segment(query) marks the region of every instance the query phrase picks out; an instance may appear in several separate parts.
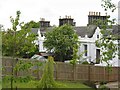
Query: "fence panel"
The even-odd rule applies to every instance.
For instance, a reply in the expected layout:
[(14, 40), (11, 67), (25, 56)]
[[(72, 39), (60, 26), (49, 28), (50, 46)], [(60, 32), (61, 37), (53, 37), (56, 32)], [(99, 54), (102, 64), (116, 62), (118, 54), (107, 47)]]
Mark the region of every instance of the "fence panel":
[[(59, 62), (57, 62), (54, 66), (54, 78), (57, 80), (73, 80), (88, 81), (88, 80), (91, 81), (118, 81), (119, 76), (118, 74), (120, 67), (112, 67), (112, 71), (109, 71), (109, 73), (107, 68), (106, 70), (106, 67), (97, 66), (89, 65), (82, 65), (78, 64), (74, 66), (76, 67), (74, 67), (71, 65), (67, 63)], [(2, 62), (3, 68), (4, 66), (2, 73), (3, 77), (5, 75), (11, 75), (12, 71), (12, 63), (13, 63), (11, 58), (4, 58), (3, 56)], [(41, 67), (38, 72), (34, 72), (35, 70), (35, 68), (32, 68), (27, 71), (21, 71), (17, 72), (17, 76), (20, 76), (31, 75), (38, 79), (40, 79), (41, 78), (43, 73), (43, 68), (45, 67)], [(38, 69), (37, 67), (36, 69)]]

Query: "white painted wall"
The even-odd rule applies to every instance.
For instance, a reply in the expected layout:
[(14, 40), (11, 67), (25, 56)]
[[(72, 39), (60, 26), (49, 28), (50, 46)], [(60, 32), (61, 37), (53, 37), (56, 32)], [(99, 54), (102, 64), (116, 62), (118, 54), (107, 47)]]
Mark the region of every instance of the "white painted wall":
[[(93, 60), (94, 64), (96, 61), (96, 49), (101, 49), (97, 47), (96, 48), (95, 42), (98, 38), (97, 37), (98, 34), (100, 39), (101, 36), (99, 27), (98, 26), (92, 38), (85, 37), (83, 38), (79, 37), (79, 41), (81, 42), (81, 46), (79, 48), (79, 54), (83, 52), (84, 50), (84, 44), (88, 45), (88, 56), (87, 57), (83, 55), (83, 58), (88, 58), (87, 61), (91, 61), (89, 60), (90, 58), (92, 62)], [(115, 55), (117, 56), (108, 62), (111, 64), (113, 65), (111, 66), (120, 66), (119, 63), (120, 65), (120, 60), (118, 60), (118, 55)], [(95, 64), (97, 66), (104, 66), (108, 65), (104, 62), (99, 63), (101, 64)], [(118, 41), (113, 42), (117, 45), (118, 43)]]
[(45, 37), (44, 36), (42, 37), (39, 29), (38, 31), (38, 35), (39, 39), (38, 37), (39, 48), (39, 52), (46, 52), (46, 50), (43, 46), (44, 39)]
[(100, 30), (101, 29), (97, 28), (92, 38), (88, 38), (87, 36), (83, 38), (79, 37), (79, 42), (80, 40), (81, 45), (79, 49), (79, 53), (83, 52), (84, 50), (84, 45), (85, 43), (88, 47), (88, 51), (87, 49), (88, 56), (87, 57), (83, 55), (83, 58), (87, 58), (87, 61), (91, 61), (95, 63), (96, 61), (95, 62), (96, 58), (96, 49), (99, 47), (96, 47), (95, 42), (97, 40), (97, 36), (98, 34), (100, 38)]

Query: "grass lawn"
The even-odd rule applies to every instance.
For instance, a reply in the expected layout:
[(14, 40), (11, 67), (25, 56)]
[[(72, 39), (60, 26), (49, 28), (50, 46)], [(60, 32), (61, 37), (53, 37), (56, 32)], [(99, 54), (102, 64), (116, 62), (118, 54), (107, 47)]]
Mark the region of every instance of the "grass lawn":
[[(56, 81), (59, 87), (57, 88), (88, 88), (90, 90), (95, 90), (79, 82), (74, 82), (66, 81), (62, 82), (64, 81)], [(21, 82), (20, 84), (20, 82), (14, 83), (14, 89), (15, 87), (20, 88), (36, 88), (39, 82), (40, 81), (30, 81), (26, 83), (25, 82)], [(10, 82), (3, 82), (2, 85), (3, 83), (3, 88), (10, 88)]]
[(0, 90), (2, 89), (2, 83), (0, 81)]

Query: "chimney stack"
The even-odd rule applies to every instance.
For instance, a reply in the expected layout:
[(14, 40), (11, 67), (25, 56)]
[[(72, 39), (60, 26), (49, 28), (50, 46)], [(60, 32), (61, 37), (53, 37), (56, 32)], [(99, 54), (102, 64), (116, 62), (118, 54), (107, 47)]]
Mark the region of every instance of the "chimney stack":
[(40, 27), (44, 27), (42, 28), (46, 27), (50, 27), (50, 21), (45, 21), (45, 18), (40, 18)]
[[(94, 25), (94, 21), (100, 19), (98, 20), (102, 20), (104, 22), (107, 18), (107, 14), (103, 16), (102, 17), (100, 12), (91, 12), (90, 10), (88, 17), (88, 25)], [(106, 24), (107, 24), (107, 23), (106, 22)]]
[(72, 16), (69, 16), (65, 15), (65, 18), (59, 18), (59, 26), (61, 26), (65, 24), (69, 24), (70, 25), (75, 26), (75, 22), (72, 21), (75, 20), (70, 17)]

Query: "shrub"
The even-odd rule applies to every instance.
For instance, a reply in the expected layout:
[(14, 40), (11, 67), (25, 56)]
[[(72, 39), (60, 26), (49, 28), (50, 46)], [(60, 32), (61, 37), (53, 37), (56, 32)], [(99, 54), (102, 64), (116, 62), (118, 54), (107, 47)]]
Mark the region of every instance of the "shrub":
[(85, 61), (81, 64), (90, 64), (86, 61)]
[(99, 90), (110, 90), (110, 88), (108, 88), (108, 87), (104, 85), (100, 85)]
[(56, 87), (56, 83), (54, 79), (53, 74), (54, 73), (53, 70), (53, 57), (49, 56), (51, 57), (48, 57), (48, 62), (46, 63), (42, 77), (38, 86), (38, 88), (55, 88)]

